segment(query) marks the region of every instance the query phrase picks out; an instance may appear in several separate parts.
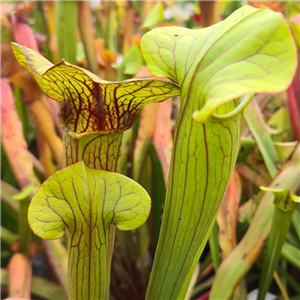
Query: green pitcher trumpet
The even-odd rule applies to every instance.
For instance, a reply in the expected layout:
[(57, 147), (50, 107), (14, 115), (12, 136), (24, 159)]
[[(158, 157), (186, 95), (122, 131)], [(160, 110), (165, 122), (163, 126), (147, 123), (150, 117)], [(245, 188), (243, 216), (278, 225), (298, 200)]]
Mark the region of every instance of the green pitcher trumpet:
[(281, 14), (275, 13), (268, 9), (256, 9), (245, 5), (233, 13), (225, 20), (213, 26), (198, 30), (175, 27), (156, 28), (144, 35), (141, 42), (141, 48), (149, 70), (156, 76), (169, 78), (181, 86), (181, 104), (174, 140), (167, 192), (161, 231), (146, 299), (184, 299), (194, 268), (205, 246), (216, 217), (220, 204), (228, 185), (236, 160), (238, 151), (243, 110), (254, 93), (263, 92), (273, 93), (285, 90), (292, 80), (296, 67), (296, 48), (288, 27)]

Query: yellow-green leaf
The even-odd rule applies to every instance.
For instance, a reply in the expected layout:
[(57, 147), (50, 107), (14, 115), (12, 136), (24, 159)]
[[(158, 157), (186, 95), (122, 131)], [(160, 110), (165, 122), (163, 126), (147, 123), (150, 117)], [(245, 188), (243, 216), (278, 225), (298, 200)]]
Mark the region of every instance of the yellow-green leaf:
[(192, 83), (196, 81), (199, 88), (193, 94), (193, 98), (197, 100), (195, 106), (198, 117), (203, 123), (213, 114), (220, 105), (244, 95), (260, 92), (279, 92), (287, 88), (291, 81), (296, 67), (296, 48), (288, 27), (281, 14), (275, 13), (268, 9), (258, 9), (248, 6), (244, 6), (233, 13), (225, 20), (213, 26), (199, 30), (194, 30), (178, 27), (171, 27), (157, 28), (145, 34), (141, 42), (142, 51), (150, 71), (157, 76), (170, 78), (181, 85), (184, 83), (186, 92), (192, 88)]
[(245, 5), (233, 13), (225, 20), (211, 27), (195, 30), (177, 27), (165, 27), (155, 29), (144, 35), (141, 42), (142, 53), (150, 70), (155, 76), (168, 77), (181, 86), (181, 105), (175, 133), (167, 193), (160, 236), (148, 289), (146, 299), (176, 299), (185, 294), (193, 270), (207, 241), (212, 225), (229, 182), (236, 159), (239, 145), (242, 112), (251, 97), (247, 95), (259, 92), (278, 92), (286, 89), (292, 80), (296, 67), (296, 48), (288, 27), (281, 14), (275, 13), (267, 9), (255, 9)]
[(132, 230), (143, 224), (148, 217), (150, 210), (150, 198), (146, 191), (134, 181), (120, 174), (87, 168), (80, 162), (69, 166), (57, 172), (46, 180), (36, 193), (31, 202), (29, 209), (29, 223), (35, 234), (44, 239), (57, 239), (61, 237), (67, 228), (70, 237), (69, 246), (69, 267), (71, 294), (69, 299), (107, 299), (110, 269), (108, 253), (112, 250), (113, 241), (108, 233), (112, 224), (123, 230)]
[(106, 134), (123, 131), (129, 128), (135, 120), (141, 108), (148, 103), (164, 101), (170, 97), (179, 94), (179, 88), (175, 85), (161, 80), (153, 79), (138, 79), (119, 82), (111, 82), (105, 81), (88, 71), (79, 67), (70, 64), (64, 61), (56, 65), (54, 65), (33, 50), (17, 44), (12, 44), (12, 48), (17, 59), (20, 64), (33, 74), (38, 84), (46, 95), (55, 100), (63, 103), (60, 113), (60, 117), (64, 126), (76, 136), (92, 133)]

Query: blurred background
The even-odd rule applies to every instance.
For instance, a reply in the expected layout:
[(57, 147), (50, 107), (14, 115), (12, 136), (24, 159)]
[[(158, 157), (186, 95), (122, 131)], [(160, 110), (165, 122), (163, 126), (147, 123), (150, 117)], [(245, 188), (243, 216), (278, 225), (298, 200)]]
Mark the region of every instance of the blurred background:
[[(66, 237), (59, 241), (42, 241), (32, 234), (27, 223), (27, 209), (34, 187), (61, 167), (62, 147), (62, 135), (58, 119), (59, 104), (43, 95), (30, 73), (18, 65), (11, 51), (10, 42), (16, 42), (39, 52), (55, 65), (64, 59), (70, 63), (86, 68), (103, 79), (111, 81), (117, 81), (138, 77), (152, 77), (145, 65), (139, 46), (141, 38), (147, 31), (159, 26), (180, 26), (197, 29), (211, 25), (224, 19), (237, 9), (246, 4), (256, 7), (263, 5), (282, 13), (289, 24), (299, 50), (300, 20), (299, 1), (94, 1), (1, 1), (1, 245), (1, 299), (11, 296), (19, 296), (17, 287), (22, 286), (26, 294), (33, 299), (67, 299), (67, 262)], [(290, 158), (300, 139), (300, 104), (299, 75), (298, 70), (288, 90), (277, 95), (257, 94), (245, 114), (238, 161), (213, 232), (193, 276), (188, 295), (190, 299), (204, 300), (208, 298), (212, 286), (225, 284), (218, 274), (219, 265), (230, 255), (229, 267), (242, 270), (242, 278), (238, 278), (234, 287), (235, 299), (255, 299), (249, 293), (257, 290), (265, 248), (263, 243), (251, 250), (249, 256), (254, 258), (245, 265), (241, 259), (241, 251), (236, 251), (238, 245), (248, 248), (245, 237), (255, 243), (267, 238), (265, 225), (271, 217), (256, 209), (263, 197), (259, 189), (260, 185), (268, 186)], [(152, 210), (147, 224), (132, 232), (116, 232), (116, 243), (112, 265), (111, 300), (143, 300), (158, 239), (171, 154), (174, 127), (180, 103), (178, 97), (162, 103), (146, 105), (132, 128), (124, 133), (122, 164), (121, 172), (137, 181), (147, 189), (152, 199)], [(270, 290), (270, 299), (300, 299), (300, 212), (298, 208), (294, 213)], [(251, 224), (255, 214), (261, 214), (260, 221), (252, 229)]]

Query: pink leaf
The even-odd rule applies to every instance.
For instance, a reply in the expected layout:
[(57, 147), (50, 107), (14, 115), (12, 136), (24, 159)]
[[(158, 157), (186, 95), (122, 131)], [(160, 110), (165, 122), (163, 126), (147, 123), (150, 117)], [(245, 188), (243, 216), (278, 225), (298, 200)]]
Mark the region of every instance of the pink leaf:
[(25, 187), (31, 183), (35, 183), (38, 185), (39, 183), (33, 171), (33, 165), (28, 154), (27, 145), (23, 135), (22, 125), (16, 110), (12, 93), (11, 88), (9, 84), (5, 79), (1, 78), (1, 122), (2, 132), (1, 136), (3, 147), (4, 149), (11, 167), (21, 187)]

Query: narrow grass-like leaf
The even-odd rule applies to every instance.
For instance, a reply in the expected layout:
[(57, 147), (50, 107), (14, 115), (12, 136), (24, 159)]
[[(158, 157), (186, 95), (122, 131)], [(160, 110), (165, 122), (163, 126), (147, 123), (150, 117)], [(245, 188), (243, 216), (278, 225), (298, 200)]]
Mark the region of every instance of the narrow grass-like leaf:
[(278, 264), (277, 269), (279, 273), (286, 281), (292, 288), (295, 291), (300, 295), (300, 285), (296, 278), (295, 278), (290, 274), (283, 268), (279, 265)]
[(60, 57), (61, 59), (65, 59), (74, 64), (76, 63), (76, 54), (78, 22), (78, 1), (55, 1), (55, 24), (57, 39), (58, 46)]
[(18, 240), (18, 235), (17, 235), (6, 228), (2, 226), (1, 227), (1, 242), (2, 242), (10, 246), (15, 242)]
[(163, 171), (161, 163), (153, 144), (150, 144), (149, 150), (149, 154), (151, 159), (151, 189), (152, 209), (153, 229), (152, 227), (153, 233), (152, 240), (153, 244), (155, 250), (157, 245), (161, 225), (161, 221), (162, 209), (164, 201), (166, 190)]
[(148, 29), (153, 28), (156, 24), (164, 19), (164, 7), (162, 3), (160, 2), (158, 2), (153, 8), (149, 14), (148, 14), (143, 23), (141, 26), (142, 29)]
[(132, 45), (128, 52), (124, 58), (119, 68), (118, 69), (118, 73), (117, 80), (124, 80), (129, 79), (134, 75), (138, 73), (143, 64), (143, 60), (140, 49), (137, 45)]
[(299, 206), (291, 199), (293, 198), (289, 190), (281, 190), (263, 187), (261, 187), (262, 190), (268, 192), (273, 192), (275, 199), (275, 208), (273, 216), (269, 239), (267, 246), (267, 252), (264, 261), (261, 274), (259, 287), (258, 300), (264, 300), (267, 292), (271, 283), (275, 269), (279, 259), (281, 250), (288, 230), (290, 225), (293, 212)]
[(18, 190), (9, 184), (3, 181), (0, 181), (1, 185), (0, 183), (1, 189), (0, 188), (1, 194), (1, 201), (2, 201), (8, 205), (14, 212), (18, 212), (19, 210), (19, 203), (16, 201), (14, 201), (14, 196), (19, 193), (19, 190)]
[(215, 223), (211, 232), (209, 239), (209, 245), (213, 263), (215, 271), (216, 270), (217, 270), (220, 264), (221, 259), (220, 258), (220, 248), (218, 240), (218, 225), (219, 224)]
[(261, 152), (265, 162), (266, 166), (272, 179), (278, 171), (277, 165), (280, 161), (277, 153), (272, 141), (271, 137), (267, 131), (266, 124), (263, 119), (263, 116), (260, 110), (258, 105), (255, 101), (255, 98), (246, 108), (244, 112), (244, 116), (247, 124), (257, 143), (258, 147)]
[(176, 299), (184, 296), (192, 273), (206, 243), (214, 220), (230, 179), (237, 155), (241, 123), (241, 113), (252, 97), (238, 97), (259, 92), (278, 92), (287, 88), (295, 71), (296, 65), (296, 49), (288, 27), (282, 16), (266, 9), (256, 9), (246, 6), (234, 12), (223, 22), (201, 30), (192, 30), (176, 27), (157, 28), (147, 33), (142, 39), (141, 44), (142, 52), (149, 69), (155, 76), (168, 77), (181, 86), (181, 106), (175, 134), (169, 180), (161, 232), (146, 299)]
[(294, 211), (292, 218), (292, 222), (297, 234), (299, 240), (300, 242), (300, 225), (299, 227), (300, 221), (300, 210), (298, 207), (298, 210)]
[(29, 223), (35, 234), (44, 239), (59, 239), (67, 228), (70, 234), (69, 249), (70, 299), (108, 299), (109, 292), (110, 258), (113, 242), (109, 233), (113, 224), (122, 230), (131, 230), (136, 228), (146, 221), (150, 210), (150, 199), (146, 191), (133, 181), (124, 176), (117, 174), (85, 167), (84, 163), (80, 162), (69, 166), (51, 176), (40, 188), (33, 198), (29, 208)]
[(281, 256), (284, 258), (295, 267), (300, 270), (300, 250), (296, 247), (287, 242), (286, 241), (283, 245), (281, 252)]

